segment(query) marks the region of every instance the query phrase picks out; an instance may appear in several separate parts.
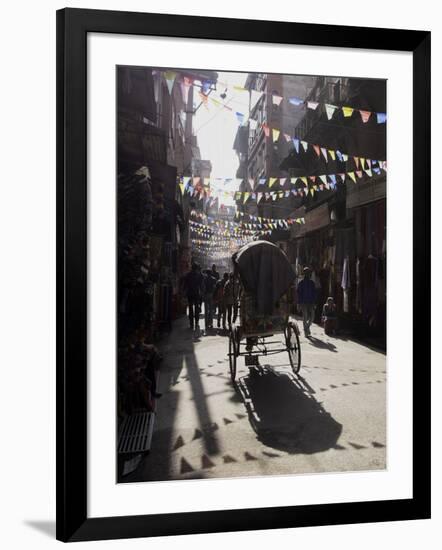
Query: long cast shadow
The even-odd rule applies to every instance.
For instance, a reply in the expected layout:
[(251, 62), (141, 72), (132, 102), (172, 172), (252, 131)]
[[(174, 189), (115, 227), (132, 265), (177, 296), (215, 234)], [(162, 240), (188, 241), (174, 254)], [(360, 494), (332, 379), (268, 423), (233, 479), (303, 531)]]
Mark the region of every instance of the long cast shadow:
[(325, 342), (325, 341), (313, 336), (309, 336), (308, 339), (309, 342), (312, 346), (323, 349), (326, 349), (333, 352), (337, 352), (336, 346), (330, 342)]
[(171, 456), (174, 448), (178, 443), (175, 427), (180, 395), (180, 379), (184, 372), (191, 387), (194, 405), (196, 409), (201, 436), (207, 455), (216, 455), (219, 451), (218, 440), (215, 433), (214, 424), (207, 403), (202, 382), (201, 374), (195, 353), (195, 345), (201, 338), (201, 333), (191, 333), (187, 327), (186, 319), (182, 318), (174, 322), (171, 333), (157, 345), (164, 357), (160, 373), (159, 391), (163, 393), (163, 397), (158, 401), (157, 412), (157, 418), (154, 429), (151, 451), (144, 458), (139, 468), (134, 472), (119, 479), (120, 483), (127, 483), (143, 481), (161, 481), (174, 479), (172, 472)]
[(290, 453), (311, 454), (327, 450), (335, 446), (342, 432), (342, 425), (333, 418), (314, 397), (314, 390), (303, 382), (303, 379), (288, 373), (276, 373), (270, 368), (265, 367), (258, 369), (251, 369), (248, 375), (238, 380), (238, 390), (246, 407), (251, 425), (255, 431), (259, 440), (266, 445)]

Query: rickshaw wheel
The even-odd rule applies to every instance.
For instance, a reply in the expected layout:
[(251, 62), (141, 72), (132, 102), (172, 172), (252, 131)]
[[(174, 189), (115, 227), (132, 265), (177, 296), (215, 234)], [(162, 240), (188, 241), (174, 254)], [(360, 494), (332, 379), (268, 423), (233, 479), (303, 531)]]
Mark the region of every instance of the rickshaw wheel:
[(235, 332), (231, 329), (229, 333), (229, 360), (230, 374), (233, 383), (235, 380), (236, 376), (237, 354), (237, 346), (235, 338)]
[(288, 355), (292, 370), (296, 375), (299, 371), (301, 366), (301, 353), (300, 342), (298, 332), (294, 326), (293, 323), (289, 322), (285, 330), (285, 337)]

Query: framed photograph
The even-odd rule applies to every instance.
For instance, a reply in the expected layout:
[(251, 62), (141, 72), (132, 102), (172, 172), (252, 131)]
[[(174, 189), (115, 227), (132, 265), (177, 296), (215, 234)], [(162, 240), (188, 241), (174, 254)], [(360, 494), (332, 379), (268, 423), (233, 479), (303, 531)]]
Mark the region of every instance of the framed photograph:
[(73, 9), (57, 11), (57, 539), (74, 541), (430, 518), (430, 32)]

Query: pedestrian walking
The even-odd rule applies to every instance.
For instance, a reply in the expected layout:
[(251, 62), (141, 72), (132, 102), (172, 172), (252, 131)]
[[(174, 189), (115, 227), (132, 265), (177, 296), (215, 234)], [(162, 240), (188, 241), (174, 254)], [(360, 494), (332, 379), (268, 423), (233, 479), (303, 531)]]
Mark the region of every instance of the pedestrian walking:
[(214, 293), (217, 281), (217, 280), (210, 269), (206, 269), (204, 273), (204, 293), (203, 298), (204, 304), (205, 322), (205, 326), (206, 330), (213, 328), (214, 304)]
[(228, 273), (224, 273), (223, 278), (219, 280), (216, 284), (214, 294), (214, 301), (217, 307), (217, 325), (219, 329), (222, 325), (225, 330), (226, 326), (226, 308), (224, 300), (224, 287), (229, 277)]
[(187, 273), (183, 281), (185, 290), (187, 297), (189, 311), (188, 312), (190, 328), (192, 329), (199, 329), (199, 318), (202, 298), (204, 291), (204, 279), (200, 267), (197, 263), (193, 263), (190, 272)]
[(333, 297), (328, 297), (326, 302), (323, 307), (322, 314), (322, 322), (324, 329), (326, 335), (336, 334), (337, 324), (337, 319), (336, 306)]
[(220, 279), (220, 275), (216, 268), (216, 264), (212, 264), (211, 273), (214, 278), (218, 281)]
[(304, 277), (298, 285), (297, 289), (298, 303), (301, 309), (303, 316), (303, 323), (305, 336), (309, 337), (311, 333), (310, 328), (313, 321), (316, 302), (316, 287), (314, 283), (311, 279), (311, 272), (310, 268), (306, 267), (303, 269)]
[(224, 301), (226, 309), (227, 322), (230, 329), (232, 322), (235, 323), (238, 309), (237, 308), (239, 284), (235, 279), (234, 274), (230, 273), (228, 278), (224, 286)]

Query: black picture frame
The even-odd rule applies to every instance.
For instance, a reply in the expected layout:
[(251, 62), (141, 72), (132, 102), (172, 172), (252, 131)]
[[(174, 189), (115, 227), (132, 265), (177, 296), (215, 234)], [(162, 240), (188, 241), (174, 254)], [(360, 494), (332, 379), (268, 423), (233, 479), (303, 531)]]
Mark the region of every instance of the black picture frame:
[[(203, 17), (74, 9), (64, 9), (57, 12), (57, 507), (57, 538), (62, 541), (77, 541), (294, 527), (419, 519), (430, 518), (430, 32), (420, 31), (215, 18)], [(413, 317), (417, 321), (413, 326), (413, 495), (411, 499), (250, 509), (112, 517), (88, 518), (87, 511), (87, 160), (87, 33), (102, 33), (228, 40), (301, 45), (405, 51), (413, 54)]]

